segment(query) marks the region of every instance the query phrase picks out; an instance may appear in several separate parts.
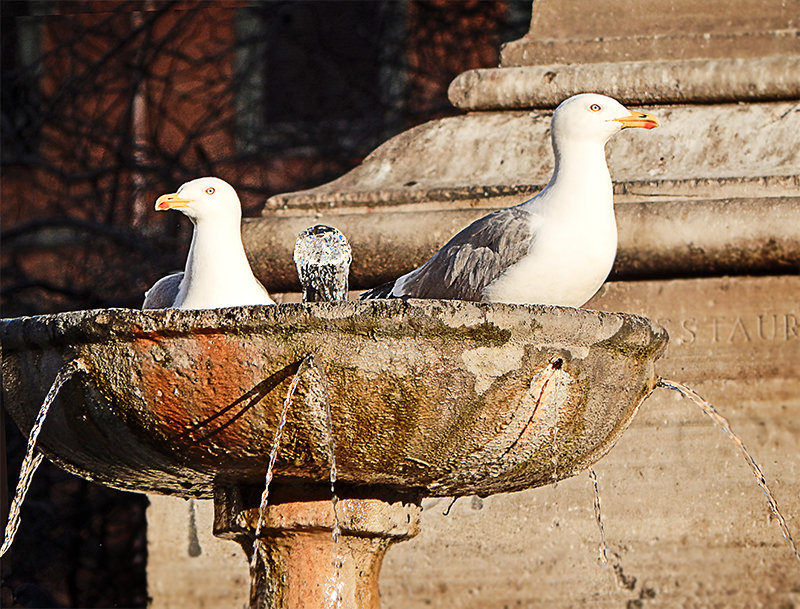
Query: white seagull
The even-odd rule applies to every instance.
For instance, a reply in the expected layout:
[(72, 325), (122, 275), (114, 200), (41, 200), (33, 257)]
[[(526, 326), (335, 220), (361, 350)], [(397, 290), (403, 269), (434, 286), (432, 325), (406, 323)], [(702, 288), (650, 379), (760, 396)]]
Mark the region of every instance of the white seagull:
[(203, 309), (275, 303), (264, 287), (254, 275), (246, 256), (241, 236), (241, 204), (235, 191), (227, 182), (215, 177), (203, 177), (185, 183), (174, 193), (162, 195), (156, 200), (155, 211), (176, 209), (188, 217), (195, 226), (184, 272), (166, 276), (155, 283), (145, 294), (143, 309), (171, 308), (190, 309)]
[(627, 127), (655, 128), (659, 123), (653, 115), (627, 109), (614, 99), (596, 94), (579, 94), (564, 101), (556, 109), (551, 120), (551, 136), (555, 159), (554, 172), (547, 186), (534, 197), (518, 205), (488, 214), (462, 230), (420, 267), (388, 283), (364, 292), (359, 298), (397, 298), (402, 297), (581, 306), (593, 296), (608, 276), (616, 254), (617, 231), (613, 207), (613, 191), (604, 148), (611, 136)]

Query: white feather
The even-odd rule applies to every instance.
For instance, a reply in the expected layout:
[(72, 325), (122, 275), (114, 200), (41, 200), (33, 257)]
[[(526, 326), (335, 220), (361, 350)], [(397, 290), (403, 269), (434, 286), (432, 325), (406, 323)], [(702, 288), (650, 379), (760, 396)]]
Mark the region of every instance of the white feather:
[[(548, 185), (536, 196), (517, 206), (530, 213), (529, 249), (522, 258), (496, 256), (492, 259), (497, 268), (481, 267), (483, 277), (496, 278), (480, 291), (480, 300), (513, 303), (529, 303), (580, 306), (590, 299), (601, 286), (612, 268), (617, 246), (617, 230), (613, 206), (613, 190), (604, 150), (606, 141), (625, 126), (654, 127), (657, 123), (652, 116), (631, 112), (612, 98), (594, 94), (580, 94), (567, 99), (555, 110), (551, 125), (551, 135), (555, 159), (554, 173)], [(476, 269), (458, 269), (454, 256), (464, 255), (465, 238), (456, 239), (458, 246), (449, 250), (447, 245), (424, 265), (398, 278), (389, 293), (392, 298), (426, 293), (425, 279), (429, 276), (439, 280), (443, 273), (436, 273), (436, 266), (450, 269), (452, 273), (474, 273)], [(520, 216), (500, 215), (489, 220), (499, 224), (479, 233), (485, 237), (487, 231), (495, 236), (504, 231)], [(464, 298), (457, 288), (465, 283), (450, 278), (448, 285), (456, 286), (453, 293), (442, 297)], [(514, 260), (505, 268), (499, 268), (508, 259)], [(526, 244), (514, 241), (517, 248)], [(475, 242), (476, 250), (483, 245)], [(462, 234), (469, 234), (470, 226)], [(364, 297), (374, 297), (368, 292)]]
[(186, 183), (173, 195), (187, 201), (183, 205), (173, 207), (189, 217), (195, 226), (183, 276), (175, 299), (170, 308), (193, 309), (204, 309), (263, 304), (275, 304), (265, 288), (254, 276), (245, 252), (241, 237), (241, 204), (233, 188), (222, 180), (212, 177), (204, 177)]

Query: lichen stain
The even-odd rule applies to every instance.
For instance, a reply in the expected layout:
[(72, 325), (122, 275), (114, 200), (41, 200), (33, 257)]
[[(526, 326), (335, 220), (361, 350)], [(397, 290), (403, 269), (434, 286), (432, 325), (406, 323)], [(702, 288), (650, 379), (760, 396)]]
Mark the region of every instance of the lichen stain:
[(467, 370), (475, 376), (475, 392), (481, 395), (488, 389), (496, 379), (513, 370), (519, 369), (522, 365), (522, 361), (525, 354), (524, 348), (520, 344), (513, 343), (500, 347), (479, 347), (463, 351), (462, 360)]
[(658, 358), (666, 348), (668, 337), (666, 330), (660, 329), (656, 332), (649, 325), (632, 322), (621, 326), (617, 332), (607, 339), (595, 343), (596, 347), (606, 350), (613, 356), (625, 360), (631, 359), (639, 363), (646, 360)]

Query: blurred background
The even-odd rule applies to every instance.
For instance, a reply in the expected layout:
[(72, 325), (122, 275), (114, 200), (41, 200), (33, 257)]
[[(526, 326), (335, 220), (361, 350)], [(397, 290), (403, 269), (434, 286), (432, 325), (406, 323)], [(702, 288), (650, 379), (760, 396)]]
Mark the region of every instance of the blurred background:
[[(155, 214), (154, 198), (197, 176), (214, 175), (229, 181), (239, 192), (245, 216), (258, 215), (266, 198), (274, 194), (312, 187), (340, 176), (388, 137), (428, 120), (456, 113), (447, 99), (447, 86), (456, 75), (470, 68), (497, 66), (501, 43), (522, 37), (530, 26), (531, 0), (465, 1), (429, 0), (328, 0), (287, 2), (119, 0), (73, 1), (0, 1), (2, 60), (2, 109), (0, 199), (2, 203), (0, 313), (7, 317), (101, 307), (140, 307), (145, 289), (164, 274), (182, 269), (191, 236), (191, 224), (179, 214)], [(15, 544), (2, 562), (1, 607), (146, 607), (146, 497), (119, 492), (68, 475), (45, 461), (34, 479)], [(26, 442), (9, 418), (5, 418), (9, 497), (13, 493)]]

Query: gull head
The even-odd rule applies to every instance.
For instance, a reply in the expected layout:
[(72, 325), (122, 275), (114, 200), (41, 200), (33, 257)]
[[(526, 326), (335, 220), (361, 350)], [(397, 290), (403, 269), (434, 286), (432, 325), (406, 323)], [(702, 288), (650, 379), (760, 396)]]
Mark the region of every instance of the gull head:
[(183, 213), (193, 221), (204, 220), (218, 221), (223, 220), (234, 220), (238, 223), (241, 219), (241, 205), (238, 197), (233, 187), (226, 182), (216, 177), (203, 177), (185, 183), (174, 193), (164, 194), (157, 199), (155, 206), (155, 211), (163, 211), (175, 209)]
[(602, 145), (612, 136), (622, 129), (634, 127), (649, 129), (659, 126), (657, 119), (652, 115), (637, 111), (630, 111), (613, 98), (597, 94), (585, 93), (570, 97), (561, 103), (554, 112), (551, 124), (553, 142), (572, 141), (596, 142)]

